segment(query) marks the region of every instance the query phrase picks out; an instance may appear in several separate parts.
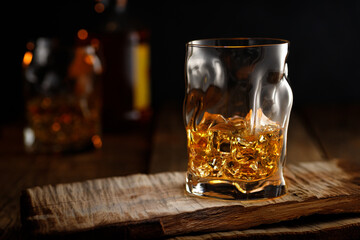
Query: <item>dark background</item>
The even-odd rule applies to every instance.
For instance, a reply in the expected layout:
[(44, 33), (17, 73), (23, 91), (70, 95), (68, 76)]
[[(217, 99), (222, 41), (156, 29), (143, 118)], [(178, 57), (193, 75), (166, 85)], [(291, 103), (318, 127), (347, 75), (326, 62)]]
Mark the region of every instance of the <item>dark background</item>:
[[(152, 71), (152, 96), (155, 109), (168, 101), (178, 102), (180, 108), (184, 93), (184, 69), (185, 43), (193, 39), (219, 37), (272, 37), (290, 40), (289, 70), (290, 84), (293, 90), (295, 107), (303, 105), (329, 103), (360, 103), (360, 66), (359, 55), (360, 1), (232, 1), (149, 1), (129, 0), (128, 9), (130, 16), (140, 20), (151, 29)], [(21, 63), (27, 41), (42, 36), (72, 36), (81, 28), (91, 29), (106, 17), (106, 12), (100, 14), (94, 13), (95, 0), (80, 0), (44, 1), (31, 0), (27, 1), (14, 1), (2, 8), (5, 15), (3, 40), (3, 71), (0, 90), (1, 124), (21, 120), (23, 115), (23, 105)]]

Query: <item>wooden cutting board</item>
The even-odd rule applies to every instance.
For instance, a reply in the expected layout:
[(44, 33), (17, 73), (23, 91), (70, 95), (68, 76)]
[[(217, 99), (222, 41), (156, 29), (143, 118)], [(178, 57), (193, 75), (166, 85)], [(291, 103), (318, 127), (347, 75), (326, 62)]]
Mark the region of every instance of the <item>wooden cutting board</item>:
[(31, 188), (24, 191), (21, 198), (21, 210), (23, 227), (31, 234), (37, 236), (75, 235), (80, 236), (84, 234), (103, 234), (123, 238), (150, 238), (182, 235), (191, 233), (223, 231), (247, 229), (259, 225), (280, 222), (314, 214), (360, 213), (360, 197), (359, 172), (346, 170), (338, 166), (337, 160), (326, 162), (305, 162), (288, 166), (285, 171), (286, 181), (288, 185), (288, 193), (284, 196), (276, 199), (251, 201), (225, 201), (213, 199), (194, 197), (186, 194), (184, 188), (185, 172), (168, 172), (150, 175), (138, 174), (125, 177), (118, 177), (99, 179), (67, 184), (51, 185)]

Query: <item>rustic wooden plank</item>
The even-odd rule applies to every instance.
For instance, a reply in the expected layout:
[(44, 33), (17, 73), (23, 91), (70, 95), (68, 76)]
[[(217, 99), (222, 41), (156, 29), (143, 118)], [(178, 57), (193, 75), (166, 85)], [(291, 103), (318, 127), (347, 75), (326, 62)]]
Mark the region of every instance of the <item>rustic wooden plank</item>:
[(285, 173), (288, 184), (288, 194), (279, 198), (262, 201), (223, 201), (190, 196), (184, 193), (184, 172), (172, 172), (149, 175), (139, 174), (126, 177), (118, 177), (93, 180), (69, 184), (51, 185), (29, 189), (24, 192), (22, 205), (23, 213), (23, 222), (33, 234), (47, 235), (63, 233), (73, 233), (111, 227), (113, 233), (126, 232), (126, 237), (153, 237), (177, 235), (195, 232), (221, 231), (246, 229), (262, 224), (268, 224), (301, 217), (317, 213), (324, 214), (351, 212), (360, 212), (360, 188), (358, 181), (359, 174), (355, 172), (349, 173), (340, 168), (335, 161), (328, 162), (321, 161), (317, 162), (306, 162), (295, 164), (289, 164)]
[(112, 135), (108, 134), (103, 137), (103, 146), (102, 150), (84, 152), (76, 154), (64, 154), (48, 155), (26, 154), (23, 149), (22, 138), (22, 129), (20, 125), (10, 125), (1, 128), (0, 133), (0, 180), (1, 184), (0, 193), (0, 239), (19, 239), (21, 235), (20, 206), (19, 202), (21, 191), (27, 188), (39, 185), (62, 183), (78, 181), (82, 181), (95, 178), (126, 175), (142, 172), (147, 172), (147, 158), (149, 157), (150, 143), (148, 137), (141, 132), (127, 133)]
[(360, 214), (340, 214), (336, 215), (319, 215), (301, 218), (299, 220), (295, 220), (262, 226), (261, 227), (238, 231), (233, 231), (209, 233), (193, 235), (179, 236), (168, 238), (170, 240), (207, 240), (230, 239), (235, 239), (240, 240), (244, 239), (271, 240), (277, 240), (318, 239), (360, 239)]

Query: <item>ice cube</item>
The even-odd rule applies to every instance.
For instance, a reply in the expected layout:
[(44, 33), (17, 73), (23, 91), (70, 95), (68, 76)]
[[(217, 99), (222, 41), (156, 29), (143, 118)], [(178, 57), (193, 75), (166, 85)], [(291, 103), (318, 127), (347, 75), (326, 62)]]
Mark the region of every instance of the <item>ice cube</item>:
[(214, 131), (213, 141), (213, 145), (217, 152), (220, 153), (221, 157), (224, 153), (225, 155), (230, 154), (231, 150), (231, 143), (232, 133), (227, 131)]
[(209, 128), (209, 129), (213, 131), (228, 132), (232, 132), (236, 131), (236, 128), (231, 124), (227, 122), (223, 122), (225, 123), (219, 123), (215, 124)]
[(223, 173), (223, 166), (225, 162), (225, 160), (221, 158), (217, 158), (215, 157), (208, 161), (208, 166), (210, 166), (211, 167), (210, 176), (215, 177), (221, 177)]
[(255, 124), (255, 128), (260, 126), (273, 125), (277, 125), (277, 123), (269, 119), (263, 112), (261, 108), (258, 108), (255, 115), (253, 114), (253, 110), (251, 109), (247, 115), (246, 114), (245, 120), (250, 123), (250, 127), (253, 124)]
[(218, 114), (213, 114), (206, 112), (205, 112), (203, 117), (199, 124), (198, 123), (197, 130), (206, 130), (213, 126), (214, 126), (221, 123), (227, 123), (227, 121), (222, 115)]
[(230, 161), (227, 161), (226, 166), (224, 170), (225, 177), (226, 176), (232, 178), (237, 177), (237, 176), (240, 171), (240, 164), (236, 161), (232, 160), (228, 160)]
[(232, 117), (229, 120), (230, 123), (238, 129), (242, 129), (246, 127), (246, 122), (244, 118), (236, 115)]

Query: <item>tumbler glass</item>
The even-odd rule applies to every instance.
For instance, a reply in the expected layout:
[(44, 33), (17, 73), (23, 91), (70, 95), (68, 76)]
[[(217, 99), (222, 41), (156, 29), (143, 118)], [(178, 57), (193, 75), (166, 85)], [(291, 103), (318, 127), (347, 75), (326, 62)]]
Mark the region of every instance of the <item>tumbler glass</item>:
[(286, 155), (286, 145), (287, 131), (293, 99), (292, 91), (288, 83), (287, 59), (289, 42), (285, 40), (264, 38), (233, 38), (231, 39), (208, 39), (191, 41), (187, 45), (185, 68), (186, 92), (183, 110), (184, 119), (187, 135), (188, 167), (186, 181), (186, 189), (190, 194), (226, 199), (261, 199), (278, 197), (286, 193), (286, 189), (283, 172)]
[(41, 38), (27, 44), (27, 50), (23, 59), (25, 106), (27, 122), (24, 131), (24, 139), (25, 149), (29, 152), (42, 153), (75, 152), (93, 148), (100, 148), (102, 144), (101, 137), (101, 85), (99, 76), (103, 68), (93, 46), (52, 38)]

